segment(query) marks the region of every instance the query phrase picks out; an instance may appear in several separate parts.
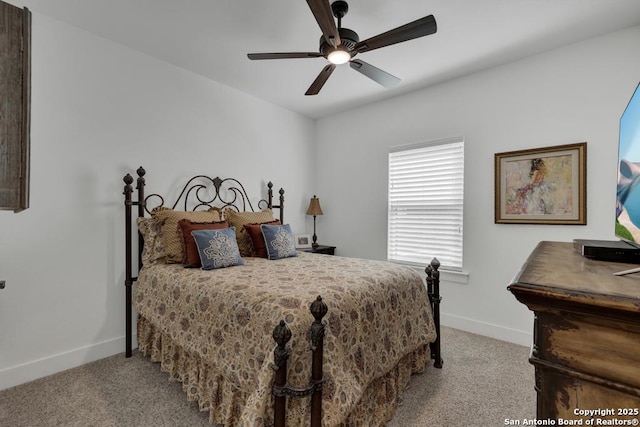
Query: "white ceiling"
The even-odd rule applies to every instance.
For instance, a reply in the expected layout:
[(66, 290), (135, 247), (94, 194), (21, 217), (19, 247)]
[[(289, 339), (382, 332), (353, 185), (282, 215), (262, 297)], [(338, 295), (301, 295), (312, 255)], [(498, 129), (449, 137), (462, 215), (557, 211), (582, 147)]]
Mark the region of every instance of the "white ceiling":
[(359, 58), (402, 79), (400, 85), (386, 89), (345, 65), (338, 66), (318, 96), (304, 96), (305, 91), (326, 63), (325, 58), (249, 61), (245, 54), (253, 52), (317, 51), (321, 32), (306, 2), (302, 0), (9, 0), (12, 4), (29, 7), (34, 14), (44, 14), (127, 46), (211, 79), (312, 118), (317, 118), (375, 101), (394, 96), (570, 43), (640, 24), (640, 0), (349, 0), (349, 13), (342, 19), (342, 25), (357, 32), (362, 40), (430, 14), (435, 16), (438, 26), (436, 34), (360, 54)]

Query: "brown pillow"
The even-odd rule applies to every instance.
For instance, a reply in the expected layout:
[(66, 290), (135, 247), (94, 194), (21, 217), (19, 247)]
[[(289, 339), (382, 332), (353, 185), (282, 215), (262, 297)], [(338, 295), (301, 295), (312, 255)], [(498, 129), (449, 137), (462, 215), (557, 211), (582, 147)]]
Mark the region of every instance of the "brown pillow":
[(192, 231), (197, 230), (222, 229), (228, 228), (228, 224), (226, 221), (216, 222), (209, 222), (201, 223), (193, 222), (187, 219), (183, 219), (178, 222), (178, 226), (181, 232), (183, 248), (183, 258), (182, 262), (185, 267), (201, 267), (201, 261), (198, 249), (194, 238), (191, 233)]
[(161, 236), (167, 263), (181, 263), (183, 259), (182, 246), (182, 239), (178, 224), (181, 219), (187, 219), (194, 222), (218, 222), (221, 220), (219, 212), (215, 210), (205, 211), (177, 211), (170, 209), (161, 209), (163, 210), (152, 211), (152, 217), (161, 228)]
[(263, 223), (270, 222), (274, 220), (272, 209), (266, 209), (260, 212), (238, 212), (228, 209), (225, 212), (225, 217), (229, 224), (231, 226), (235, 227), (237, 241), (241, 256), (252, 256), (252, 251), (251, 240), (248, 233), (243, 226), (247, 224)]
[(164, 254), (165, 254), (160, 235), (160, 228), (151, 218), (137, 217), (136, 222), (139, 230), (143, 237), (143, 249), (141, 257), (143, 266), (161, 263), (163, 263)]
[(254, 224), (246, 224), (243, 226), (249, 235), (252, 245), (252, 256), (258, 257), (267, 258), (268, 255), (265, 240), (260, 226), (263, 224), (272, 225), (280, 225), (280, 220), (270, 221), (270, 222)]

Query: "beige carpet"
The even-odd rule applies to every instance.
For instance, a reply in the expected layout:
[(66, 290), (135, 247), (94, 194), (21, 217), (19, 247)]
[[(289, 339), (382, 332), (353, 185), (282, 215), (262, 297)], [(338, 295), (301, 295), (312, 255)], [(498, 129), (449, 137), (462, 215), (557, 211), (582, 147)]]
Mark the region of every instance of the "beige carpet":
[[(0, 392), (0, 426), (21, 427), (85, 426), (112, 427), (210, 426), (207, 414), (199, 412), (195, 403), (187, 402), (180, 384), (168, 382), (168, 376), (160, 371), (158, 366), (137, 353), (127, 360), (122, 354), (114, 356)], [(529, 348), (524, 347), (444, 327), (442, 331), (444, 365), (442, 371), (431, 367), (423, 374), (414, 376), (400, 406), (388, 427), (503, 426), (505, 419), (535, 418), (534, 370), (528, 362)]]

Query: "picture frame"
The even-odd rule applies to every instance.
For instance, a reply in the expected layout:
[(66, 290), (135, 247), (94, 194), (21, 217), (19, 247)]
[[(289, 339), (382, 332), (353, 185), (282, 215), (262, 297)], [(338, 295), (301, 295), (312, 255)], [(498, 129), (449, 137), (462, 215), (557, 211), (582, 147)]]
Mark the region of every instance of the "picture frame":
[(498, 153), (494, 154), (495, 172), (495, 223), (512, 224), (541, 224), (586, 225), (587, 221), (586, 210), (586, 164), (587, 142)]
[(296, 234), (295, 236), (296, 248), (299, 249), (304, 249), (311, 248), (312, 246), (312, 238), (310, 234)]

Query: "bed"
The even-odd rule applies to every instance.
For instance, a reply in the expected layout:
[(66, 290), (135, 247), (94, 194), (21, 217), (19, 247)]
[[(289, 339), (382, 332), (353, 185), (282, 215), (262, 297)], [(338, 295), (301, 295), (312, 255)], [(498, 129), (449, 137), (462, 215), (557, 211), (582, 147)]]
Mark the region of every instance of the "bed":
[[(309, 426), (384, 425), (391, 417), (412, 374), (425, 371), (431, 360), (436, 368), (442, 367), (439, 333), (439, 263), (434, 259), (427, 267), (427, 288), (415, 270), (392, 263), (296, 251), (271, 253), (290, 232), (284, 220), (284, 191), (280, 188), (278, 200), (274, 202), (272, 183), (267, 185), (267, 196), (254, 207), (239, 181), (199, 175), (188, 180), (172, 207), (165, 206), (164, 198), (156, 193), (145, 197), (145, 170), (139, 167), (134, 201), (133, 176), (124, 176), (126, 263), (126, 356), (133, 354), (133, 306), (137, 312), (137, 338), (139, 351), (161, 366), (171, 379), (181, 382), (188, 399), (197, 402), (201, 411), (208, 411), (210, 423), (228, 426)], [(224, 258), (239, 263), (212, 269), (201, 238), (232, 236), (231, 223), (240, 256)], [(180, 253), (169, 255), (171, 244), (167, 236), (181, 236)], [(194, 265), (193, 242), (188, 241), (188, 229), (196, 244), (201, 266)], [(256, 238), (256, 224), (267, 251), (266, 258)], [(193, 231), (193, 227), (215, 227), (222, 222), (225, 229)], [(172, 221), (184, 215), (177, 228)], [(137, 258), (138, 275), (132, 275)], [(136, 233), (138, 250), (134, 251)]]

